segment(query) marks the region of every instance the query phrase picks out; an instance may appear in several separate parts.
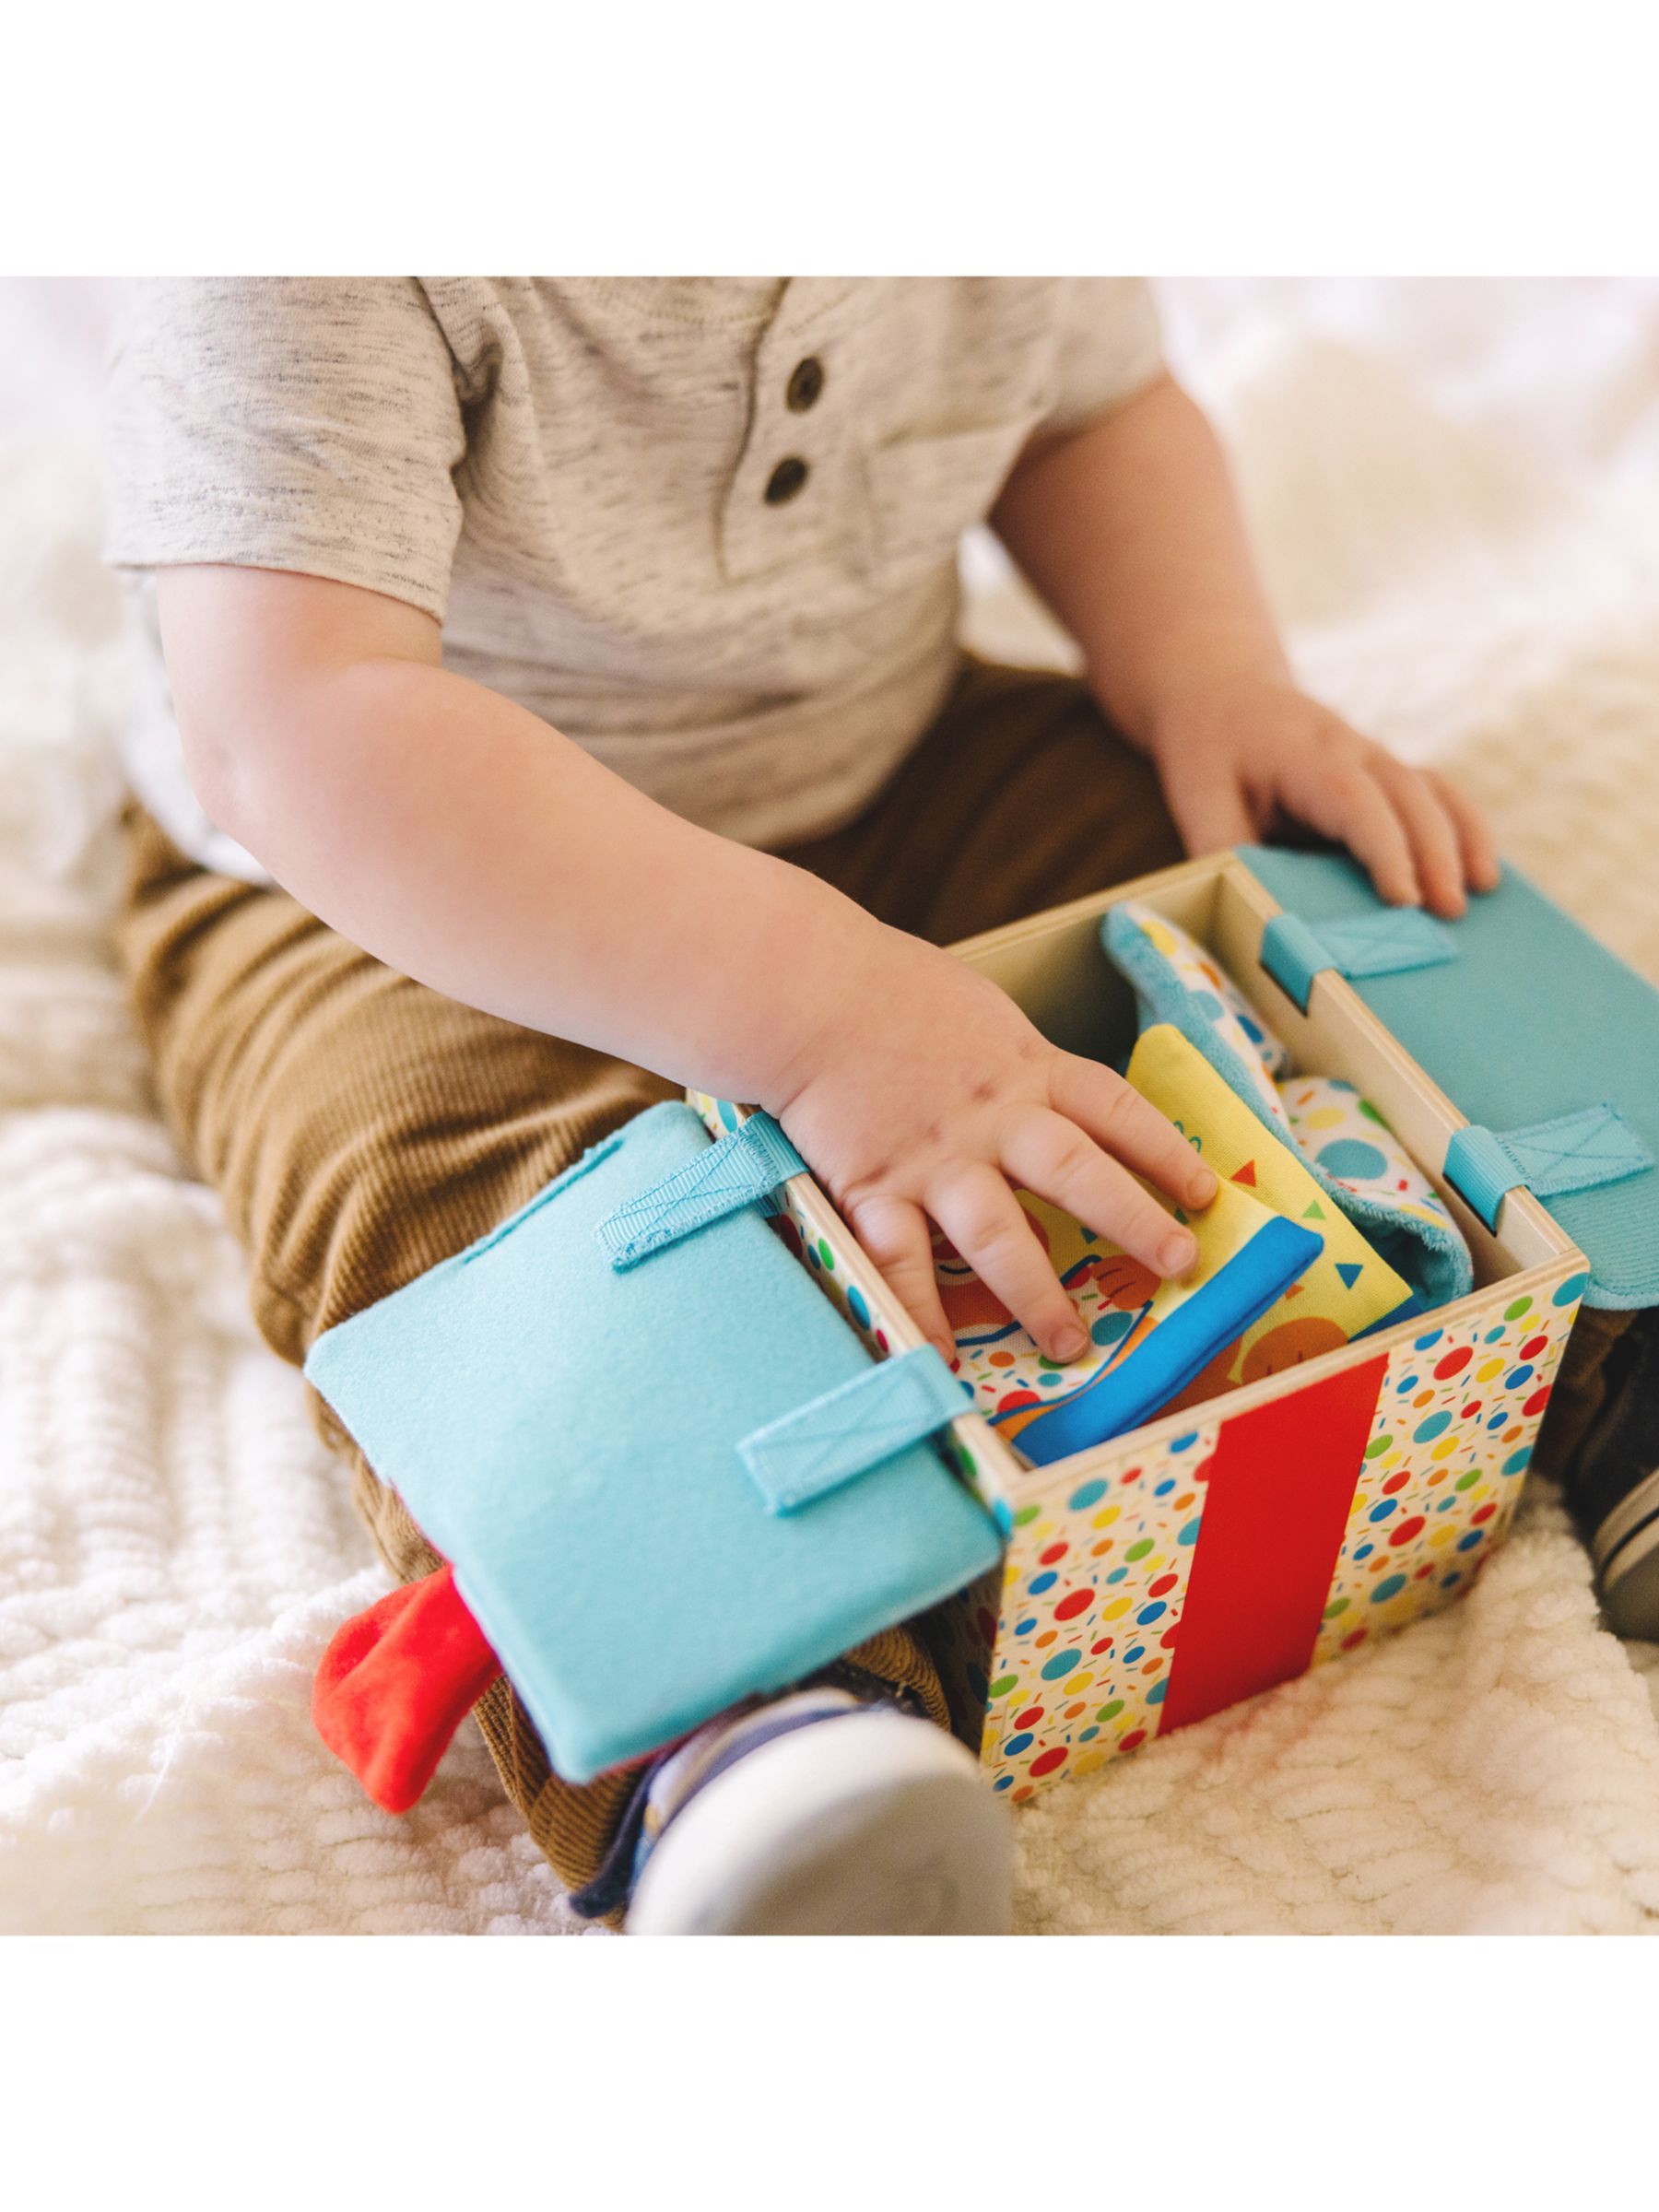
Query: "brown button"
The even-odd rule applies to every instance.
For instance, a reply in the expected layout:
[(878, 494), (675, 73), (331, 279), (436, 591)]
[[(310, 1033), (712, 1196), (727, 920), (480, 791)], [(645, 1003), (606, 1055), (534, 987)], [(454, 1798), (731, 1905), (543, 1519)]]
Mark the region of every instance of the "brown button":
[(791, 375), (786, 391), (786, 403), (790, 410), (799, 413), (807, 412), (817, 402), (824, 388), (825, 373), (821, 362), (815, 357), (807, 357), (798, 363)]
[(772, 472), (765, 487), (764, 497), (767, 503), (775, 506), (784, 504), (795, 498), (806, 482), (809, 473), (807, 462), (797, 456), (789, 456), (779, 462)]

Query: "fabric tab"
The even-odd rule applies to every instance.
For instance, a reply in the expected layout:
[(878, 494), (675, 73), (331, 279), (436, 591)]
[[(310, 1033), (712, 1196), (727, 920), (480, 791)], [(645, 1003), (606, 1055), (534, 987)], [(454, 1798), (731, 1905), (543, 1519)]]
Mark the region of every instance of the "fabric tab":
[(1614, 1106), (1603, 1103), (1512, 1131), (1497, 1133), (1475, 1124), (1456, 1133), (1448, 1147), (1444, 1171), (1488, 1230), (1495, 1227), (1498, 1210), (1507, 1191), (1524, 1185), (1541, 1200), (1619, 1182), (1654, 1166), (1653, 1156), (1634, 1128)]
[(1419, 908), (1400, 908), (1322, 924), (1318, 933), (1344, 976), (1358, 979), (1417, 971), (1450, 962), (1457, 957), (1453, 935), (1441, 923)]
[(1261, 964), (1302, 1012), (1306, 1012), (1313, 979), (1331, 968), (1348, 978), (1363, 979), (1419, 970), (1454, 960), (1456, 945), (1449, 930), (1420, 909), (1405, 908), (1322, 923), (1317, 930), (1292, 914), (1277, 914), (1265, 926), (1260, 955)]
[(1264, 930), (1259, 955), (1261, 967), (1277, 982), (1300, 1011), (1306, 1011), (1315, 975), (1336, 965), (1319, 936), (1306, 924), (1291, 914), (1282, 913), (1270, 918)]
[(838, 1488), (935, 1431), (971, 1407), (971, 1394), (932, 1346), (924, 1346), (892, 1357), (743, 1439), (738, 1451), (770, 1512), (787, 1514)]
[(616, 1271), (629, 1269), (649, 1255), (749, 1205), (762, 1201), (794, 1175), (806, 1171), (806, 1164), (776, 1122), (767, 1115), (756, 1113), (667, 1178), (606, 1217), (599, 1225), (598, 1237)]

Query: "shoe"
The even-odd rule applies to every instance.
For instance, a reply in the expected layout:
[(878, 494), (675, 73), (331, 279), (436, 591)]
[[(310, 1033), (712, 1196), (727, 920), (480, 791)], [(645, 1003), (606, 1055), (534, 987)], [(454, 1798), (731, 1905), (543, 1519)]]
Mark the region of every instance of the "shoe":
[(1557, 1448), (1556, 1406), (1552, 1404), (1536, 1455), (1547, 1471), (1560, 1475), (1570, 1505), (1592, 1554), (1604, 1620), (1619, 1637), (1659, 1641), (1659, 1310), (1632, 1312), (1581, 1312), (1558, 1383), (1562, 1433), (1571, 1439), (1571, 1451)]
[(712, 1723), (678, 1749), (651, 1778), (627, 1926), (629, 1935), (986, 1935), (1006, 1933), (1011, 1914), (1012, 1845), (1008, 1810), (985, 1787), (972, 1755), (947, 1732), (888, 1701), (866, 1702), (840, 1688), (817, 1687)]
[(1618, 1636), (1642, 1641), (1659, 1641), (1659, 1470), (1639, 1480), (1597, 1528), (1590, 1541), (1603, 1617), (1606, 1626)]

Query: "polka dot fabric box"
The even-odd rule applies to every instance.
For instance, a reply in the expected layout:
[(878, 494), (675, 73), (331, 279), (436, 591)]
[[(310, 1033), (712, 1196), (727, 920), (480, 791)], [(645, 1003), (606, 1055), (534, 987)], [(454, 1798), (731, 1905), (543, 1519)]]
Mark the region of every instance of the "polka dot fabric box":
[[(1453, 1174), (1467, 1120), (1329, 959), (1300, 994), (1276, 979), (1278, 901), (1245, 855), (1191, 863), (958, 946), (957, 953), (1006, 990), (1057, 1044), (1123, 1065), (1137, 1032), (1135, 995), (1102, 950), (1102, 918), (1126, 900), (1173, 923), (1215, 958), (1289, 1051), (1288, 1071), (1351, 1084), (1393, 1130), (1469, 1246), (1475, 1288), (1450, 1302), (1049, 1465), (1030, 1467), (978, 1412), (966, 1410), (948, 1433), (950, 1457), (1006, 1534), (1002, 1567), (935, 1610), (924, 1625), (942, 1663), (959, 1731), (1015, 1802), (1365, 1643), (1465, 1592), (1507, 1529), (1589, 1270), (1583, 1253), (1532, 1192), (1513, 1180), (1496, 1205), (1471, 1204)], [(805, 1174), (787, 1185), (775, 1228), (879, 1356), (914, 1347), (920, 1336), (822, 1191)], [(733, 1126), (743, 1110), (700, 1099), (712, 1127)]]

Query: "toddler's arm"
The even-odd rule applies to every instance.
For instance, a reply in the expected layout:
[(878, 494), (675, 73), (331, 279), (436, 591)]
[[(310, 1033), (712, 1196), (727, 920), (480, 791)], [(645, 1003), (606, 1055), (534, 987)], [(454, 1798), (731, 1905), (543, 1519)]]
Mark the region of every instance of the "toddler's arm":
[(1352, 848), (1386, 900), (1461, 913), (1466, 888), (1493, 888), (1499, 877), (1493, 841), (1478, 813), (1445, 777), (1408, 767), (1297, 688), (1258, 582), (1222, 450), (1202, 411), (1167, 375), (1082, 431), (1030, 449), (1006, 485), (992, 520), (1012, 554), (1079, 641), (1095, 694), (1125, 734), (1155, 759), (1169, 804), (1190, 850), (1197, 853), (1261, 838), (1282, 814)]
[(721, 1095), (758, 1102), (779, 1117), (924, 1331), (948, 1352), (951, 1341), (935, 1286), (927, 1225), (931, 1217), (1054, 1359), (1082, 1351), (1085, 1332), (1010, 1190), (1010, 1180), (1045, 1196), (1165, 1274), (1191, 1265), (1196, 1244), (1134, 1181), (1132, 1167), (1191, 1207), (1207, 1204), (1216, 1181), (1170, 1124), (1105, 1067), (1051, 1047), (1002, 993), (953, 958), (886, 925), (805, 871), (691, 826), (638, 793), (526, 711), (441, 667), (438, 623), (401, 602), (338, 582), (269, 570), (178, 567), (159, 571), (158, 591), (170, 677), (192, 779), (208, 812), (309, 909), (395, 969), (503, 1018), (629, 1058)]

